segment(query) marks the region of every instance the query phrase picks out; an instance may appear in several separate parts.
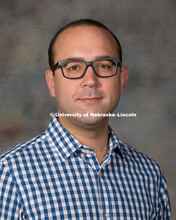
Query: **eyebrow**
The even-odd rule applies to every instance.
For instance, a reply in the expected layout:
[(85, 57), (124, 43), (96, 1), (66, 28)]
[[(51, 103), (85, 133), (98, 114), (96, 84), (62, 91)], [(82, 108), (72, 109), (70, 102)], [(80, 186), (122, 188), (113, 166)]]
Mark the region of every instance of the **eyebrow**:
[[(105, 58), (110, 58), (112, 57), (108, 55), (104, 55), (102, 56), (96, 56), (94, 60), (102, 58), (102, 59)], [(86, 60), (82, 57), (70, 57), (65, 60), (77, 59), (85, 61)]]

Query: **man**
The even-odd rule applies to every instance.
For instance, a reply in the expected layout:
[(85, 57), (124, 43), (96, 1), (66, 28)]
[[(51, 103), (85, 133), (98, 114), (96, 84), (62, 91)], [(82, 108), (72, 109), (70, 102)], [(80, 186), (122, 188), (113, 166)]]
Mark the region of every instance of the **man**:
[(50, 69), (46, 70), (46, 81), (51, 96), (56, 98), (58, 106), (58, 117), (53, 117), (47, 130), (39, 136), (1, 155), (0, 210), (1, 219), (127, 219), (171, 219), (170, 206), (166, 182), (163, 174), (158, 165), (152, 160), (118, 139), (108, 124), (108, 117), (103, 117), (115, 110), (125, 86), (129, 75), (127, 66), (122, 66), (122, 55), (120, 43), (114, 34), (102, 24), (92, 20), (86, 19), (73, 22), (58, 31), (50, 43), (49, 52)]

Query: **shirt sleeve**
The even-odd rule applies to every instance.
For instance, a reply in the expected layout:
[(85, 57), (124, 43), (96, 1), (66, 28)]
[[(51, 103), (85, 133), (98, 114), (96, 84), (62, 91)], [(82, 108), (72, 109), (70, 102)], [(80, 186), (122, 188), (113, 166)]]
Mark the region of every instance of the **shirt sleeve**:
[(1, 220), (14, 219), (14, 220), (18, 219), (22, 219), (22, 213), (19, 196), (17, 186), (15, 182), (14, 183), (14, 179), (10, 173), (8, 168), (2, 163), (0, 161), (0, 218)]
[(168, 193), (166, 180), (163, 174), (162, 173), (160, 185), (159, 198), (159, 218), (157, 219), (166, 220), (171, 220), (171, 209), (169, 195)]

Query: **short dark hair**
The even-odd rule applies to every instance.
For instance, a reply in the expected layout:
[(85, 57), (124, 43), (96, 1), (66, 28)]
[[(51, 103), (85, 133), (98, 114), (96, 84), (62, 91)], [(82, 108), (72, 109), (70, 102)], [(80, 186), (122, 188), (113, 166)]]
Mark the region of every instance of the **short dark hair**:
[(58, 36), (66, 29), (70, 27), (74, 27), (87, 25), (92, 26), (99, 27), (108, 31), (114, 38), (117, 44), (118, 48), (118, 52), (121, 63), (122, 63), (122, 50), (120, 42), (113, 32), (107, 27), (103, 24), (95, 20), (89, 19), (80, 19), (67, 24), (57, 31), (53, 38), (52, 39), (49, 45), (48, 54), (49, 64), (50, 68), (52, 68), (54, 64), (54, 55), (53, 50), (54, 44)]

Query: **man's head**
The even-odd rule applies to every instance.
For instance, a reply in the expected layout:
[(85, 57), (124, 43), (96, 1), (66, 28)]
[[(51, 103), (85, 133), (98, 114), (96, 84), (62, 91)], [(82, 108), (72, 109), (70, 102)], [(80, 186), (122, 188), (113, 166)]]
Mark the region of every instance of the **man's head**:
[[(51, 42), (49, 52), (51, 69), (46, 70), (46, 79), (48, 88), (52, 97), (56, 98), (58, 105), (58, 113), (81, 113), (82, 115), (87, 112), (89, 116), (92, 113), (111, 113), (115, 110), (128, 78), (128, 71), (127, 67), (118, 65), (117, 74), (111, 77), (103, 78), (96, 75), (92, 66), (88, 66), (83, 77), (76, 79), (71, 79), (65, 78), (59, 65), (55, 70), (53, 75), (52, 66), (59, 61), (74, 59), (78, 59), (83, 61), (93, 61), (102, 58), (117, 58), (121, 59), (121, 49), (120, 44), (116, 37), (109, 30), (99, 23), (89, 20), (80, 21), (74, 22), (61, 29), (55, 36)], [(67, 127), (72, 125), (88, 127), (95, 127), (107, 121), (107, 118), (95, 117), (84, 117), (80, 118), (60, 118), (60, 120), (63, 125), (67, 124)], [(71, 67), (66, 64), (64, 68), (70, 71), (70, 69), (77, 74), (77, 70), (80, 68), (77, 64)], [(102, 65), (95, 68), (100, 68), (100, 71), (110, 67), (104, 63)]]
[(54, 64), (54, 46), (56, 40), (62, 32), (66, 29), (70, 27), (85, 26), (92, 26), (101, 28), (109, 32), (114, 38), (117, 44), (118, 48), (118, 52), (121, 63), (122, 63), (122, 50), (120, 42), (116, 36), (113, 33), (110, 29), (103, 24), (97, 21), (90, 19), (80, 19), (82, 20), (77, 20), (67, 24), (60, 29), (58, 31), (54, 36), (51, 41), (49, 47), (48, 51), (48, 55), (49, 65), (51, 69)]

